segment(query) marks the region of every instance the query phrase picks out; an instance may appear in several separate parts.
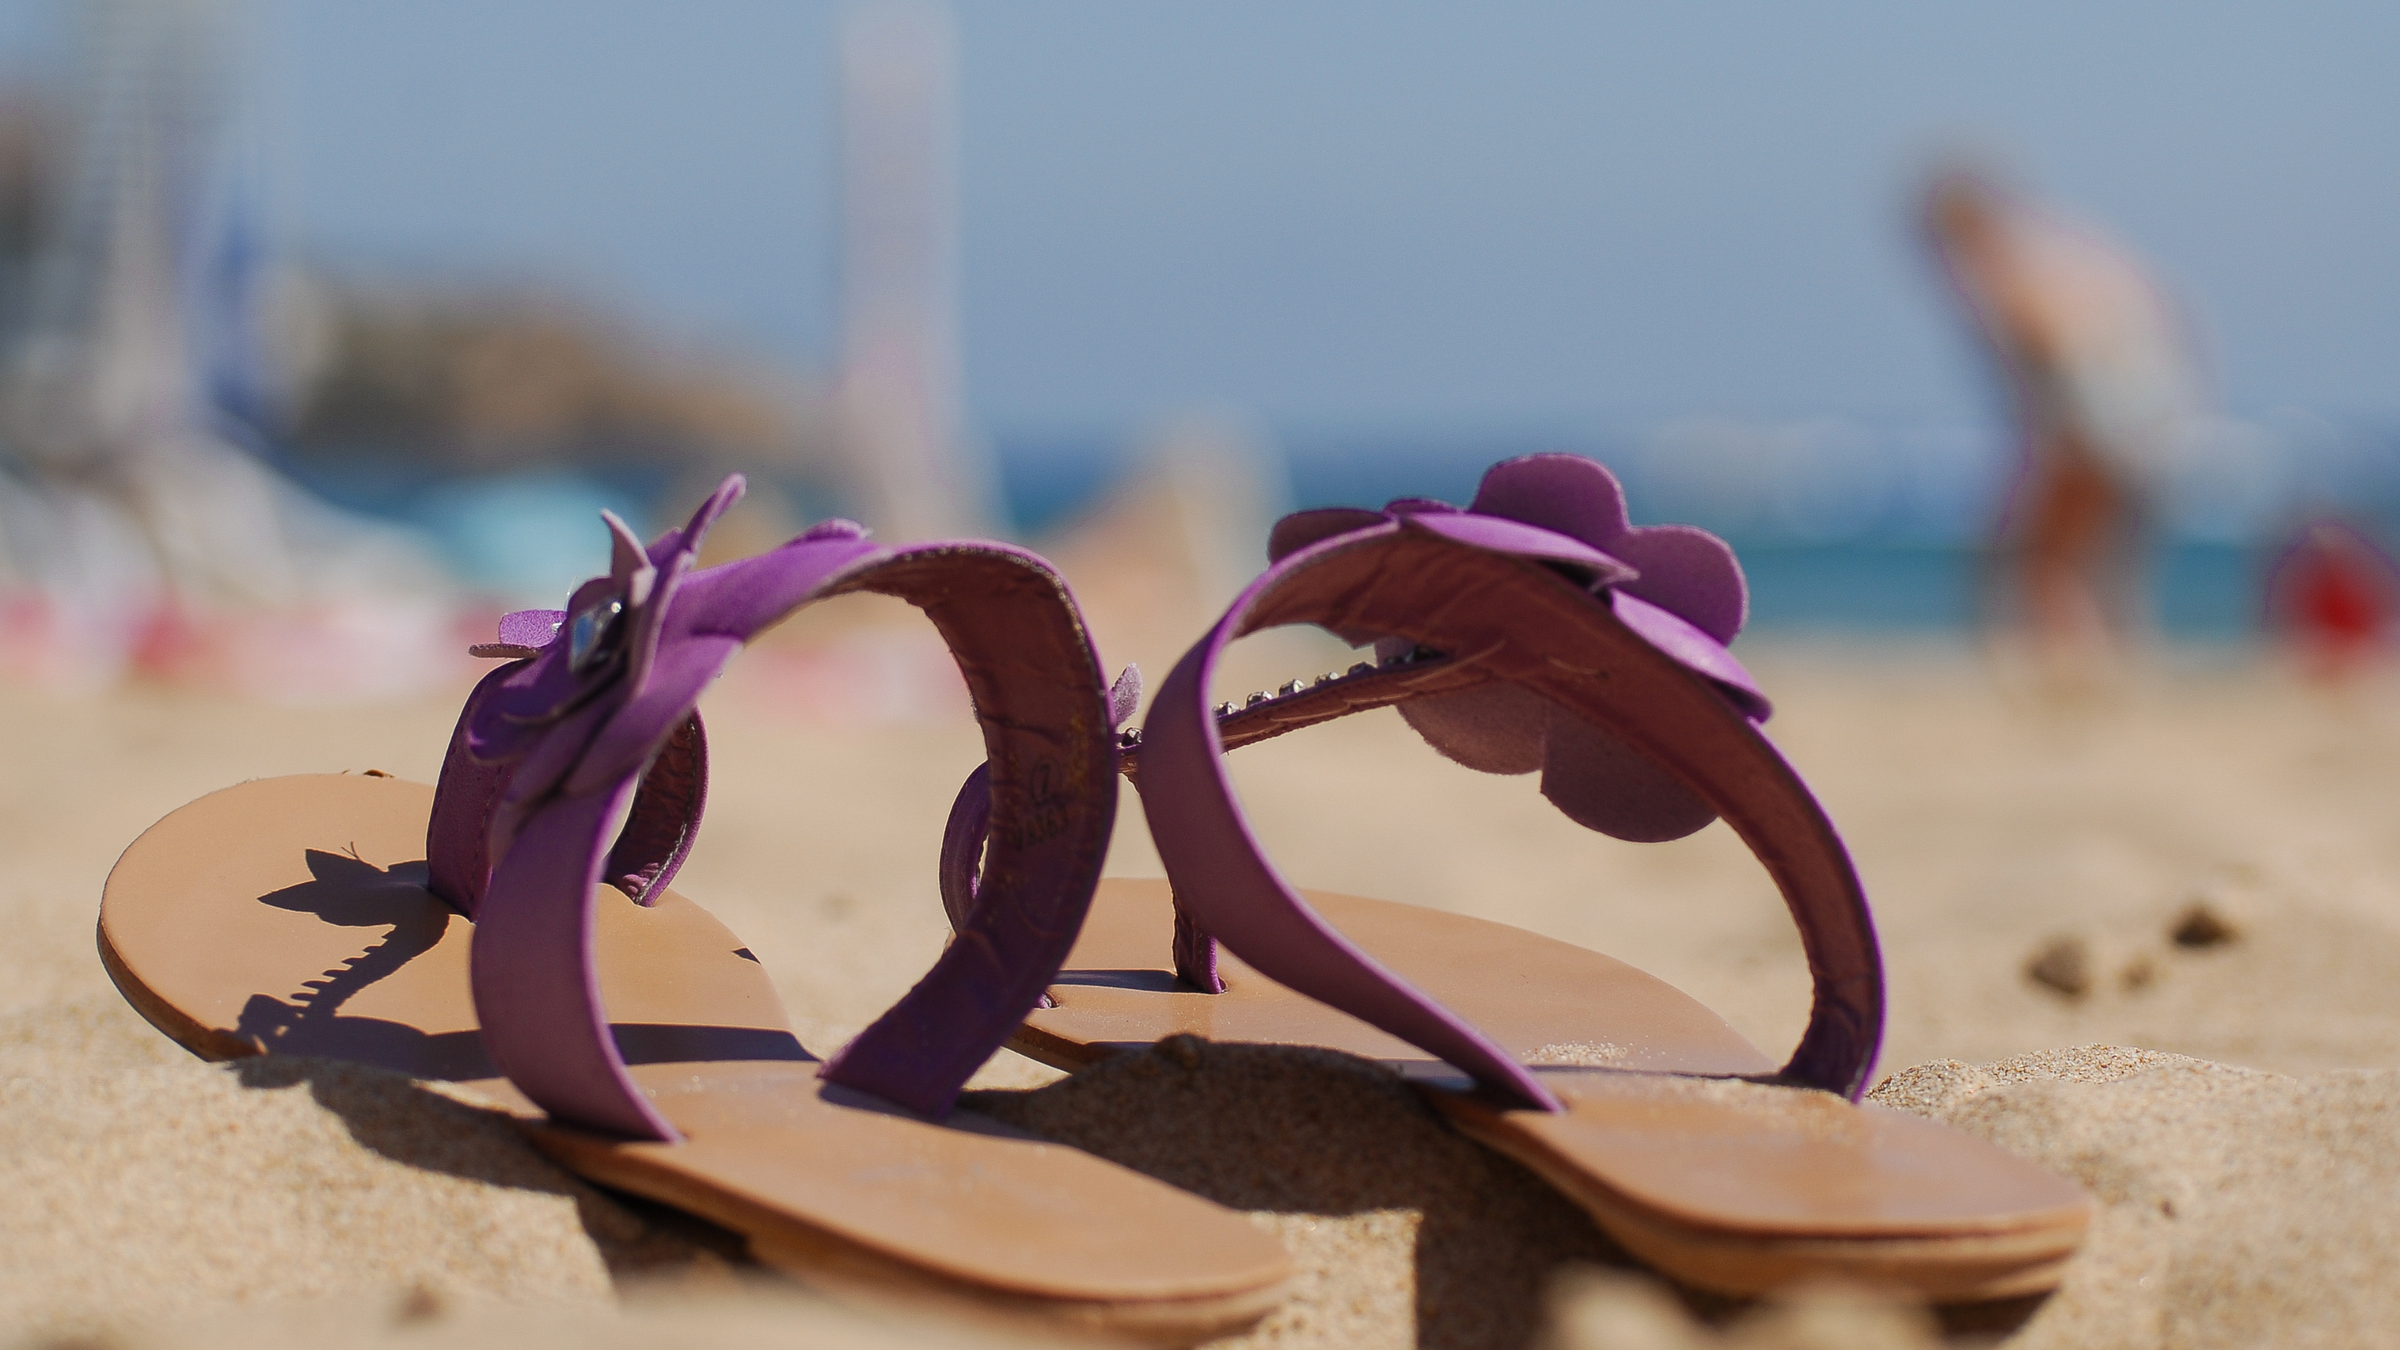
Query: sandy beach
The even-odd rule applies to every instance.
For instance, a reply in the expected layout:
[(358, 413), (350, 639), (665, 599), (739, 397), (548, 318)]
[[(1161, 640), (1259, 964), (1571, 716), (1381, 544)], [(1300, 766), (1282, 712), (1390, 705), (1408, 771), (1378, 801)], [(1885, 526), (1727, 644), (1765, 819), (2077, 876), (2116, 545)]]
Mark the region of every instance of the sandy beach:
[[(2376, 1350), (2400, 1346), (2400, 199), (2389, 172), (2400, 7), (2237, 8), (2196, 23), (2069, 5), (1653, 12), (1589, 5), (250, 5), (241, 0), (0, 0), (0, 990), (0, 1350), (968, 1350), (1194, 1342), (1212, 1350)], [(1370, 645), (1281, 630), (1217, 649), (1234, 624), (1308, 614)], [(1115, 758), (1165, 799), (1156, 836)], [(1231, 812), (1205, 754), (1230, 738)]]
[[(1746, 641), (1740, 649), (1780, 706), (1769, 731), (1817, 788), (1853, 849), (1881, 921), (1893, 1010), (1877, 1100), (1951, 1121), (2078, 1179), (2105, 1209), (2056, 1296), (1930, 1314), (1857, 1291), (1813, 1290), (1750, 1307), (1673, 1291), (1626, 1262), (1580, 1214), (1525, 1173), (1457, 1137), (1381, 1070), (1323, 1053), (1228, 1046), (1126, 1057), (1072, 1079), (1003, 1051), (977, 1080), (979, 1107), (1246, 1210), (1282, 1236), (1305, 1269), (1292, 1302), (1228, 1345), (1654, 1347), (1987, 1344), (2033, 1347), (2376, 1345), (2400, 1333), (2400, 862), (2388, 812), (2400, 786), (2400, 685), (2326, 692), (2245, 653), (2178, 653), (2070, 704), (2028, 697), (1963, 647)], [(917, 1326), (904, 1311), (847, 1309), (759, 1273), (729, 1236), (667, 1211), (601, 1194), (552, 1167), (498, 1120), (402, 1078), (318, 1061), (203, 1065), (153, 1031), (116, 995), (93, 953), (92, 924), (104, 874), (134, 835), (191, 797), (252, 776), (371, 769), (432, 781), (458, 692), (369, 708), (273, 708), (188, 692), (136, 689), (91, 698), (13, 690), (0, 703), (0, 837), (13, 863), (0, 884), (0, 1344), (182, 1347), (419, 1344), (1009, 1344), (1005, 1328)], [(1672, 981), (1778, 1054), (1804, 1024), (1808, 987), (1793, 930), (1764, 874), (1721, 825), (1673, 845), (1628, 845), (1583, 832), (1546, 807), (1529, 780), (1484, 778), (1438, 759), (1387, 711), (1243, 751), (1235, 775), (1267, 845), (1295, 881), (1494, 918), (1611, 953)], [(966, 719), (834, 725), (794, 695), (808, 664), (762, 651), (709, 697), (715, 772), (707, 830), (678, 887), (750, 940), (812, 1049), (834, 1049), (918, 977), (946, 935), (930, 867), (948, 799), (979, 753)], [(1245, 687), (1345, 660), (1331, 643), (1265, 640), (1245, 660)], [(1104, 650), (1161, 675), (1176, 653), (1163, 633), (1101, 625)], [(1160, 874), (1130, 795), (1109, 870)], [(891, 639), (906, 666), (932, 639)]]

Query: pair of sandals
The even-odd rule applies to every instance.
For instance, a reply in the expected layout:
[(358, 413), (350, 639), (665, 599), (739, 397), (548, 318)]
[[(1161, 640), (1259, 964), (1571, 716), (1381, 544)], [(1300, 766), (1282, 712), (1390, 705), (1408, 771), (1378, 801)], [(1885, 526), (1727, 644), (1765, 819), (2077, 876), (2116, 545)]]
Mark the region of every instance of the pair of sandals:
[[(1550, 454), (1495, 465), (1466, 510), (1423, 499), (1289, 515), (1273, 530), (1270, 567), (1168, 675), (1141, 730), (1121, 730), (1140, 694), (1130, 675), (1109, 686), (1066, 585), (1039, 556), (984, 541), (883, 547), (836, 520), (757, 558), (696, 570), (700, 537), (742, 490), (730, 479), (689, 522), (646, 548), (612, 517), (613, 564), (558, 611), (511, 614), (476, 655), (508, 659), (469, 695), (436, 787), (341, 774), (252, 781), (187, 804), (142, 835), (110, 874), (98, 924), (102, 956), (125, 997), (166, 1034), (211, 1060), (267, 1053), (333, 1056), (480, 1088), (570, 1170), (742, 1232), (759, 1259), (816, 1283), (908, 1291), (1178, 1342), (1239, 1328), (1276, 1305), (1292, 1271), (1278, 1241), (1237, 1214), (1126, 1169), (952, 1108), (967, 1078), (1003, 1045), (1069, 1070), (1173, 1035), (1338, 1048), (1398, 1068), (1460, 1129), (1544, 1176), (1636, 1256), (1692, 1286), (1743, 1294), (1822, 1274), (1896, 1283), (1947, 1302), (2045, 1290), (2083, 1238), (2091, 1204), (2074, 1185), (1959, 1131), (1856, 1101), (1868, 1082), (1884, 1019), (1880, 956), (1863, 892), (1832, 823), (1758, 727), (1770, 706), (1727, 649), (1747, 604), (1731, 549), (1692, 527), (1629, 528), (1618, 483), (1594, 461)], [(797, 1042), (765, 974), (738, 937), (667, 887), (695, 840), (708, 774), (697, 696), (749, 639), (812, 601), (862, 590), (896, 596), (926, 611), (964, 672), (987, 748), (943, 832), (938, 884), (956, 934), (926, 977), (845, 1048), (821, 1063)], [(1540, 772), (1543, 795), (1576, 822), (1627, 840), (1672, 840), (1722, 816), (1768, 868), (1798, 923), (1816, 991), (1807, 1033), (1781, 1069), (1689, 996), (1618, 961), (1510, 927), (1411, 906), (1294, 890), (1259, 851), (1223, 770), (1224, 750), (1387, 705), (1448, 757), (1490, 773)], [(1256, 629), (1314, 623), (1378, 654), (1344, 673), (1211, 707), (1210, 673), (1229, 642)], [(1136, 783), (1168, 880), (1102, 880), (1121, 773)], [(390, 929), (361, 955), (354, 928)]]

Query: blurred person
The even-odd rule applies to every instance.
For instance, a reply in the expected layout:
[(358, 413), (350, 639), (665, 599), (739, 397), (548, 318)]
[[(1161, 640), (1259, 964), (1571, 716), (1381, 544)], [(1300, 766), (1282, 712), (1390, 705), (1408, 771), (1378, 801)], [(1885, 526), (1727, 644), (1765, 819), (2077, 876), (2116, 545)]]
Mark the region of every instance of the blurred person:
[(2400, 567), (2362, 532), (2336, 519), (2319, 519), (2306, 524), (2280, 556), (2267, 581), (2266, 618), (2269, 630), (2290, 646), (2311, 675), (2330, 683), (2356, 676), (2388, 652), (2400, 619)]
[(2064, 219), (1980, 170), (1953, 166), (1936, 173), (1925, 194), (1925, 228), (1969, 316), (1986, 342), (2009, 393), (2021, 447), (2020, 467), (1996, 527), (1992, 553), (1996, 611), (2004, 632), (2019, 634), (2046, 673), (2071, 682), (2099, 673), (2147, 621), (2145, 558), (2160, 483), (2207, 403), (2190, 332), (2170, 299), (2130, 252), (2086, 226)]

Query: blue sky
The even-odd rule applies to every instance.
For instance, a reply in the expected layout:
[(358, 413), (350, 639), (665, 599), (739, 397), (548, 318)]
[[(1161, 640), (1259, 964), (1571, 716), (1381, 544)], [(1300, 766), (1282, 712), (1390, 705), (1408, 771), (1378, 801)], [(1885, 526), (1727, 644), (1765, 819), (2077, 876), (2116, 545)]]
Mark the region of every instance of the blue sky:
[[(960, 6), (965, 356), (970, 409), (986, 429), (1126, 427), (1184, 409), (1228, 410), (1284, 427), (1526, 427), (1691, 414), (1977, 417), (1987, 394), (1917, 250), (1905, 210), (1914, 176), (1932, 150), (1964, 143), (2005, 149), (2034, 181), (2146, 250), (2207, 325), (2230, 403), (2389, 416), (2400, 401), (2400, 7), (2182, 4), (1812, 5), (972, 3)], [(256, 18), (276, 216), (288, 237), (326, 259), (559, 281), (681, 331), (757, 346), (801, 366), (825, 361), (833, 330), (832, 6), (760, 0), (411, 0), (266, 0)], [(0, 43), (34, 61), (35, 0), (0, 0)]]

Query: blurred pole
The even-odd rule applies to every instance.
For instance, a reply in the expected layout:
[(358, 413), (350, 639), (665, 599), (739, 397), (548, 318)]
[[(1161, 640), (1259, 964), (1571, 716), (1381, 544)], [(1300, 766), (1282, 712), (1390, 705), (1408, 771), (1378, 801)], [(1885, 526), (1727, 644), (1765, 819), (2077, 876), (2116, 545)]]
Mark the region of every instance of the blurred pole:
[(841, 47), (842, 218), (842, 341), (840, 457), (857, 512), (890, 543), (987, 529), (992, 499), (990, 466), (963, 437), (958, 342), (954, 90), (957, 58), (955, 26), (948, 9), (933, 0), (864, 0), (847, 12)]

